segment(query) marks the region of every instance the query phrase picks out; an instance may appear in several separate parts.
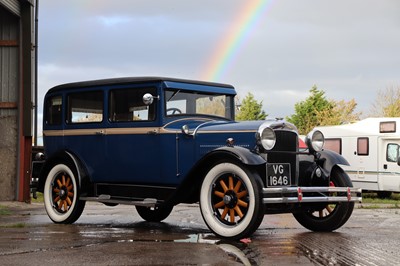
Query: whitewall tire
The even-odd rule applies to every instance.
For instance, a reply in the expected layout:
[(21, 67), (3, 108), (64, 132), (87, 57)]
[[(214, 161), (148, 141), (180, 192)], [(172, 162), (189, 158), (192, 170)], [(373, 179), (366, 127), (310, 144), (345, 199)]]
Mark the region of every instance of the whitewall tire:
[(226, 162), (228, 163), (220, 163), (211, 168), (205, 177), (202, 184), (200, 194), (200, 209), (204, 220), (209, 229), (217, 235), (226, 238), (237, 239), (249, 236), (257, 229), (262, 221), (264, 214), (264, 206), (262, 203), (262, 183), (258, 174), (249, 172), (244, 166), (234, 163)]
[(50, 171), (47, 176), (44, 188), (44, 203), (47, 214), (52, 221), (56, 223), (66, 223), (66, 224), (75, 222), (81, 215), (85, 205), (85, 201), (80, 201), (78, 196), (79, 190), (79, 185), (76, 176), (70, 167), (65, 164), (60, 163), (55, 165)]

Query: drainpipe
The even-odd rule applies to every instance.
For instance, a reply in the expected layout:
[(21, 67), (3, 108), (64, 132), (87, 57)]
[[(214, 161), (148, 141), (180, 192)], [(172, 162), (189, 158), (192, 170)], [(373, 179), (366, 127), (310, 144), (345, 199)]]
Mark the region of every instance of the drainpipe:
[(34, 92), (35, 102), (34, 107), (35, 111), (34, 120), (34, 146), (37, 146), (38, 132), (38, 25), (39, 5), (39, 0), (36, 0), (35, 9), (35, 79)]

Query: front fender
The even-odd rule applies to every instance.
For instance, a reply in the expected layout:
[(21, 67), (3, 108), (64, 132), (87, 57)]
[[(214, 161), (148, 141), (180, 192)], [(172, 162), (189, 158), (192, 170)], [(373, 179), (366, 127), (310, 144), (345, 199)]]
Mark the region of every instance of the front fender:
[(321, 156), (320, 155), (320, 160), (324, 161), (322, 165), (324, 169), (330, 173), (335, 165), (341, 164), (342, 165), (350, 165), (346, 159), (341, 155), (333, 151), (329, 150), (324, 150), (320, 152), (319, 152)]
[[(337, 153), (329, 150), (325, 150), (320, 152), (317, 160), (314, 155), (310, 154), (300, 154), (299, 159), (299, 168), (300, 176), (299, 185), (306, 186), (324, 186), (329, 185), (329, 178), (331, 174), (333, 167), (337, 165), (350, 165), (344, 157)], [(322, 174), (317, 175), (317, 169), (322, 170)]]
[(233, 147), (228, 146), (224, 146), (216, 149), (210, 152), (207, 156), (212, 156), (216, 154), (217, 153), (226, 152), (240, 160), (243, 164), (248, 165), (252, 165), (256, 166), (257, 165), (261, 165), (266, 163), (265, 159), (258, 154), (251, 152), (250, 150), (243, 147), (237, 146), (231, 146)]

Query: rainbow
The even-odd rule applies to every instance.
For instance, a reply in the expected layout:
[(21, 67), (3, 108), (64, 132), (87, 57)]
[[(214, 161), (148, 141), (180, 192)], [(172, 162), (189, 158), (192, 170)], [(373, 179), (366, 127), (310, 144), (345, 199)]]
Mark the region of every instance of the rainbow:
[(221, 79), (227, 72), (234, 62), (241, 50), (249, 39), (251, 33), (265, 16), (264, 16), (271, 5), (272, 1), (266, 0), (246, 0), (244, 8), (240, 8), (239, 16), (235, 20), (235, 24), (229, 29), (227, 33), (218, 44), (213, 54), (209, 63), (208, 63), (202, 76), (202, 80), (216, 81)]

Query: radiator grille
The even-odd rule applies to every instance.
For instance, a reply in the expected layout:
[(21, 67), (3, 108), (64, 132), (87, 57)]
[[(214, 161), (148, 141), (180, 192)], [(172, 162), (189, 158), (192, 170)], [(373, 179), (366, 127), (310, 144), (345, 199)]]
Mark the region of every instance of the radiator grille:
[(291, 131), (281, 130), (275, 130), (276, 138), (276, 142), (275, 146), (268, 154), (267, 159), (268, 163), (290, 163), (291, 167), (291, 185), (298, 185), (298, 173), (299, 169), (298, 162), (298, 155), (294, 152), (298, 152), (298, 137), (297, 133)]

